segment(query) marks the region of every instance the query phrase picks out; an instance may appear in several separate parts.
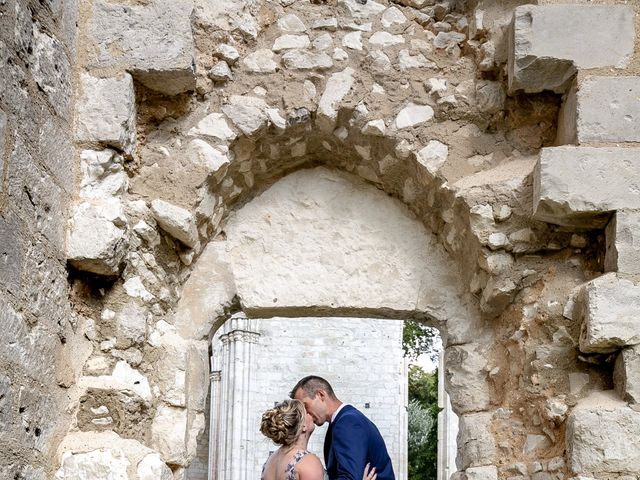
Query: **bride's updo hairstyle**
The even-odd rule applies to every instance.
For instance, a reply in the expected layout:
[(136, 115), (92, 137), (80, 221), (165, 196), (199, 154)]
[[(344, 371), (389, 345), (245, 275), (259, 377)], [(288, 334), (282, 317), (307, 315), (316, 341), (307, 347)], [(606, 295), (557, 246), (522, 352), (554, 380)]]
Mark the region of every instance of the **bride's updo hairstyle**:
[(305, 411), (303, 403), (299, 400), (287, 399), (263, 413), (261, 422), (260, 431), (275, 443), (284, 446), (288, 446), (294, 443), (301, 432), (305, 417)]

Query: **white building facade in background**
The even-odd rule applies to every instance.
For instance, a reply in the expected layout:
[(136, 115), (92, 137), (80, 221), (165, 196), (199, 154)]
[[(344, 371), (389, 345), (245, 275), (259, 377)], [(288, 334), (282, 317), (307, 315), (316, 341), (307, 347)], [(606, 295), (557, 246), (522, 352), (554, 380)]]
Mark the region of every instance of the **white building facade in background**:
[[(376, 424), (385, 440), (398, 479), (405, 479), (407, 475), (407, 373), (402, 347), (403, 321), (353, 318), (302, 318), (247, 319), (238, 314), (225, 323), (212, 340), (211, 406), (208, 439), (200, 439), (198, 457), (188, 471), (188, 480), (252, 480), (260, 478), (263, 463), (277, 447), (259, 432), (260, 419), (263, 412), (285, 398), (299, 379), (310, 374), (322, 376), (331, 383), (338, 398), (357, 407)], [(321, 458), (326, 426), (316, 428), (308, 448)], [(208, 455), (209, 460), (208, 477), (204, 473)]]

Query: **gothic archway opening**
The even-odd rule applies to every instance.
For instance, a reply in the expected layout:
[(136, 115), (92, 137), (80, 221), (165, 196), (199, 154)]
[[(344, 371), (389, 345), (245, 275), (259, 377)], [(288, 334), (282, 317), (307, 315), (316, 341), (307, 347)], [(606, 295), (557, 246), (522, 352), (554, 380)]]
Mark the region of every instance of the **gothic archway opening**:
[[(200, 445), (200, 465), (192, 468), (194, 479), (203, 474), (202, 460), (206, 454), (217, 479), (255, 478), (270, 448), (257, 431), (258, 414), (286, 396), (298, 378), (323, 368), (319, 358), (335, 366), (349, 365), (353, 374), (348, 378), (344, 369), (338, 374), (324, 373), (336, 383), (343, 399), (373, 413), (373, 405), (379, 405), (381, 422), (386, 422), (396, 461), (398, 478), (406, 478), (406, 376), (402, 351), (402, 322), (389, 320), (415, 319), (440, 329), (453, 367), (446, 371), (447, 383), (456, 389), (455, 410), (464, 413), (472, 393), (465, 391), (471, 386), (479, 396), (472, 401), (489, 403), (483, 372), (486, 360), (477, 350), (482, 348), (483, 330), (478, 327), (478, 316), (459, 284), (455, 265), (435, 238), (402, 203), (352, 175), (321, 167), (291, 173), (230, 215), (224, 231), (224, 240), (208, 244), (185, 288), (174, 325), (181, 331), (202, 332), (208, 327), (212, 346), (212, 404), (208, 454)], [(281, 358), (283, 348), (262, 351), (258, 340), (263, 333), (288, 341), (292, 329), (310, 333), (299, 338), (295, 358)], [(215, 321), (199, 307), (207, 285), (226, 284), (228, 288), (216, 293), (227, 300), (226, 313)], [(338, 353), (335, 342), (309, 332), (314, 322), (334, 322), (334, 328), (357, 343), (341, 341), (348, 352)], [(375, 346), (368, 344), (366, 335), (357, 335), (352, 322), (371, 322), (381, 333)], [(380, 364), (369, 381), (363, 371), (371, 367), (366, 358), (376, 351)], [(384, 392), (383, 401), (375, 397), (376, 392)], [(469, 375), (481, 380), (468, 382)], [(348, 385), (359, 385), (353, 392)], [(388, 376), (378, 374), (389, 369)], [(368, 393), (367, 384), (375, 384)]]

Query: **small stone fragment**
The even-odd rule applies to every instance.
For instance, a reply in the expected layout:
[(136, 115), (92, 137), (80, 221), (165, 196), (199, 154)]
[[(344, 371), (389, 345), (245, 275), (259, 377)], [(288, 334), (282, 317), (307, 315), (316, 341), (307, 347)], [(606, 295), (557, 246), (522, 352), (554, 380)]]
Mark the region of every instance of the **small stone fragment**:
[(248, 136), (255, 136), (264, 130), (268, 124), (267, 117), (264, 111), (260, 108), (254, 106), (238, 104), (224, 105), (222, 109), (224, 113), (234, 125), (238, 129)]
[(194, 248), (198, 242), (198, 234), (194, 217), (189, 211), (159, 199), (155, 199), (151, 204), (151, 210), (154, 217), (160, 227), (172, 236), (180, 241), (190, 248)]
[(396, 129), (402, 129), (416, 126), (431, 120), (434, 115), (433, 109), (427, 105), (419, 105), (412, 103), (410, 103), (402, 109), (398, 114), (395, 120)]
[(278, 19), (278, 26), (280, 30), (286, 33), (301, 33), (306, 32), (307, 28), (299, 17), (293, 14), (288, 14)]
[(294, 49), (286, 52), (282, 57), (283, 65), (287, 68), (294, 70), (322, 70), (331, 68), (334, 65), (332, 59), (325, 52), (312, 52), (305, 50), (300, 50)]
[(189, 130), (188, 134), (191, 136), (201, 136), (208, 137), (225, 142), (233, 141), (238, 136), (229, 126), (225, 116), (221, 113), (212, 113), (200, 121), (196, 126)]
[(296, 49), (304, 49), (310, 47), (311, 43), (309, 37), (306, 35), (292, 35), (288, 34), (280, 36), (276, 39), (272, 48), (273, 52), (279, 52), (283, 50)]
[(351, 49), (360, 51), (363, 49), (362, 40), (362, 32), (352, 32), (347, 34), (343, 38), (342, 45), (346, 47)]
[(226, 44), (219, 44), (214, 52), (214, 56), (223, 60), (229, 65), (232, 65), (236, 63), (240, 56), (236, 48), (230, 45)]
[(336, 31), (338, 24), (337, 19), (333, 17), (328, 18), (316, 20), (312, 25), (312, 29), (322, 29), (330, 31)]
[(243, 64), (247, 67), (249, 71), (256, 73), (274, 73), (277, 69), (277, 64), (273, 59), (275, 54), (270, 50), (262, 49), (248, 55), (243, 61)]
[(374, 45), (378, 45), (384, 47), (405, 43), (404, 37), (400, 35), (393, 35), (387, 32), (380, 31), (373, 34), (369, 39), (369, 44)]
[(489, 235), (488, 245), (491, 250), (497, 250), (506, 247), (509, 243), (507, 236), (501, 232), (497, 232)]
[(462, 33), (456, 32), (439, 32), (433, 42), (435, 47), (439, 49), (445, 49), (449, 47), (455, 46), (462, 42), (466, 41), (466, 35)]
[(383, 136), (386, 130), (386, 126), (384, 120), (380, 119), (378, 120), (372, 120), (366, 123), (362, 130), (362, 133), (370, 135), (379, 136)]
[(221, 82), (233, 80), (233, 75), (231, 70), (226, 62), (221, 60), (214, 65), (207, 73), (208, 77), (212, 80), (217, 82)]

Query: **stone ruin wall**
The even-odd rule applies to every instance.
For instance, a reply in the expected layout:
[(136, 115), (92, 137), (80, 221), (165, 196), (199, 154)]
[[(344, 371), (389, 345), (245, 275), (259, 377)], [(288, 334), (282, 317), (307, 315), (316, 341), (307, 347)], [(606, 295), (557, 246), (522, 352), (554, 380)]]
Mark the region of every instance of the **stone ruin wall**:
[[(108, 472), (121, 478), (183, 479), (203, 427), (208, 368), (208, 337), (234, 311), (254, 315), (334, 313), (421, 319), (443, 331), (447, 387), (460, 424), (457, 479), (637, 478), (640, 474), (640, 415), (635, 407), (638, 396), (637, 278), (640, 260), (633, 247), (638, 233), (639, 184), (637, 163), (639, 71), (637, 5), (596, 2), (516, 8), (524, 2), (342, 1), (310, 2), (299, 0), (230, 2), (166, 1), (81, 2), (6, 0), (0, 3), (0, 51), (4, 66), (0, 86), (1, 217), (0, 268), (2, 338), (0, 388), (0, 474), (8, 478), (100, 478)], [(376, 296), (350, 291), (333, 304), (320, 295), (275, 305), (252, 289), (251, 278), (237, 277), (238, 260), (225, 249), (225, 225), (249, 200), (292, 171), (317, 165), (349, 172), (401, 201), (431, 233), (447, 258), (436, 259), (448, 272), (431, 285), (446, 302), (418, 288), (419, 297)]]

